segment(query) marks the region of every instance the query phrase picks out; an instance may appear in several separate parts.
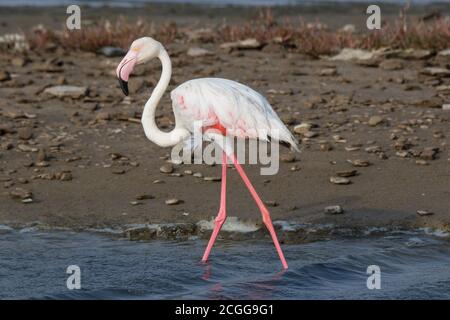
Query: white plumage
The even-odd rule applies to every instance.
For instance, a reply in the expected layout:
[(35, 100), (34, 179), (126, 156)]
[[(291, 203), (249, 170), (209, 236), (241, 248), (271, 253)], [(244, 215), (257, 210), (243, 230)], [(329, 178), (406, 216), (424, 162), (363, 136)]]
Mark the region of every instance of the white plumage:
[(201, 121), (203, 127), (213, 127), (219, 125), (226, 129), (227, 134), (241, 138), (257, 138), (266, 141), (272, 139), (289, 143), (291, 147), (298, 151), (297, 143), (291, 133), (279, 118), (267, 100), (260, 94), (249, 87), (234, 81), (220, 78), (200, 78), (185, 82), (171, 92), (172, 104), (177, 122), (192, 133), (194, 121)]

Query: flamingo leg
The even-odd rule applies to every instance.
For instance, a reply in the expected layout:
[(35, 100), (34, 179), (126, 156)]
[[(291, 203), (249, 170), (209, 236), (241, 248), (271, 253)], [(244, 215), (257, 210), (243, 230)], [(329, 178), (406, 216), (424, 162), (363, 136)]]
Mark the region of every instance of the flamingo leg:
[(251, 194), (259, 208), (261, 212), (263, 221), (267, 228), (271, 236), (280, 259), (284, 269), (288, 269), (288, 265), (285, 259), (283, 252), (281, 248), (275, 231), (272, 222), (269, 212), (257, 193), (254, 188), (242, 167), (238, 162), (234, 154), (231, 154), (230, 157), (233, 163), (241, 177)]
[(222, 226), (226, 219), (226, 185), (227, 163), (227, 156), (225, 152), (223, 152), (222, 157), (222, 167), (221, 190), (221, 196), (219, 212), (215, 220), (215, 226), (207, 246), (203, 255), (202, 262), (206, 262), (207, 261), (212, 248), (218, 234)]

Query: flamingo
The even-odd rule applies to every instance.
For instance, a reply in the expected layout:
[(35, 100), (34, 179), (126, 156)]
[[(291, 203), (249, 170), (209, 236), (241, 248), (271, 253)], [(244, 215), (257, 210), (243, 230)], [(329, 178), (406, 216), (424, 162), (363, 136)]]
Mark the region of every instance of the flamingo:
[(227, 166), (228, 158), (232, 162), (256, 203), (262, 215), (262, 219), (270, 234), (284, 269), (289, 268), (281, 248), (268, 211), (233, 152), (224, 145), (219, 143), (218, 136), (230, 136), (268, 141), (272, 139), (289, 144), (293, 149), (298, 151), (298, 146), (291, 133), (282, 122), (266, 99), (260, 94), (249, 87), (235, 81), (219, 78), (201, 78), (190, 80), (180, 85), (171, 92), (172, 106), (175, 118), (175, 128), (169, 132), (162, 132), (155, 123), (155, 112), (159, 102), (168, 87), (171, 76), (172, 69), (170, 57), (161, 43), (150, 37), (144, 37), (136, 40), (132, 43), (129, 50), (117, 67), (116, 72), (123, 94), (128, 95), (128, 83), (129, 77), (136, 65), (143, 64), (158, 57), (162, 65), (162, 72), (159, 80), (144, 108), (141, 120), (146, 137), (160, 147), (171, 147), (189, 139), (193, 133), (193, 123), (201, 120), (203, 136), (219, 144), (222, 151), (222, 173), (219, 211), (215, 220), (213, 231), (202, 258), (202, 262), (207, 262), (212, 248), (218, 234), (226, 219), (226, 188)]

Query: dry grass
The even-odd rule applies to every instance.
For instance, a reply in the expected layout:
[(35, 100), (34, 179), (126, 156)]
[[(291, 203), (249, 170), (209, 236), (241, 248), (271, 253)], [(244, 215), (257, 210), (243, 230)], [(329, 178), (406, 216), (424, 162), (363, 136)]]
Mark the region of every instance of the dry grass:
[[(233, 25), (225, 24), (215, 30), (212, 38), (214, 42), (219, 43), (254, 38), (265, 44), (274, 42), (290, 48), (299, 52), (315, 56), (337, 52), (344, 47), (370, 49), (374, 49), (382, 47), (403, 48), (417, 48), (439, 50), (447, 48), (450, 41), (450, 21), (438, 18), (428, 22), (421, 22), (409, 20), (402, 11), (398, 19), (391, 24), (385, 24), (380, 31), (367, 31), (360, 33), (354, 33), (329, 30), (319, 23), (308, 24), (300, 20), (295, 24), (288, 20), (277, 21), (271, 11), (267, 9), (262, 11), (258, 19), (240, 24)], [(56, 45), (68, 50), (96, 51), (102, 46), (115, 46), (127, 48), (134, 39), (145, 35), (154, 37), (166, 43), (178, 39), (182, 41), (188, 41), (186, 33), (178, 29), (174, 23), (157, 26), (140, 21), (131, 24), (122, 18), (113, 24), (107, 21), (93, 25), (83, 26), (81, 30), (71, 31), (52, 32), (44, 29), (34, 30), (26, 35), (32, 49), (37, 50), (48, 48), (50, 44)]]

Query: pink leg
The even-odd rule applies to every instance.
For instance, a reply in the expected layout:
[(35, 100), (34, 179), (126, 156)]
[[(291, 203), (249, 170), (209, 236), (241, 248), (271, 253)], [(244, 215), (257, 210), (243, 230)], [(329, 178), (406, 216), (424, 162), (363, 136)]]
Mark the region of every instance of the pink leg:
[(278, 240), (276, 233), (274, 229), (270, 215), (266, 207), (255, 190), (242, 167), (238, 162), (233, 153), (230, 157), (242, 179), (249, 190), (260, 210), (262, 215), (263, 221), (267, 228), (271, 236), (275, 246), (284, 269), (288, 269), (288, 265), (286, 261)]
[(221, 190), (221, 194), (220, 207), (219, 212), (215, 220), (215, 226), (202, 259), (202, 262), (206, 262), (208, 259), (211, 250), (217, 236), (222, 226), (226, 219), (226, 184), (227, 162), (227, 157), (225, 152), (223, 152), (222, 159), (222, 167)]

